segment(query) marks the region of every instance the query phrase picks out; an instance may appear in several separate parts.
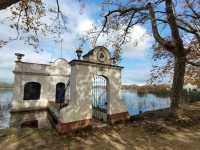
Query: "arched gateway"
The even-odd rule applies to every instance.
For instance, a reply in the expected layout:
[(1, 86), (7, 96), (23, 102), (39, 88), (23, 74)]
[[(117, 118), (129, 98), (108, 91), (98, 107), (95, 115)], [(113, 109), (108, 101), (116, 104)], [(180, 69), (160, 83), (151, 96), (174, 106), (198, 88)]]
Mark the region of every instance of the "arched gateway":
[(92, 84), (92, 115), (94, 119), (101, 120), (105, 122), (107, 121), (108, 105), (107, 105), (109, 100), (108, 89), (108, 81), (104, 76), (96, 75), (93, 77)]
[(121, 71), (123, 67), (117, 65), (112, 63), (110, 53), (105, 47), (99, 46), (93, 49), (83, 56), (83, 59), (75, 60), (70, 61), (71, 68), (70, 83), (70, 102), (68, 106), (61, 109), (60, 114), (60, 123), (58, 126), (59, 132), (65, 132), (72, 129), (76, 128), (80, 128), (92, 125), (94, 119), (109, 123), (113, 123), (117, 121), (126, 119), (128, 116), (127, 109), (121, 99)]

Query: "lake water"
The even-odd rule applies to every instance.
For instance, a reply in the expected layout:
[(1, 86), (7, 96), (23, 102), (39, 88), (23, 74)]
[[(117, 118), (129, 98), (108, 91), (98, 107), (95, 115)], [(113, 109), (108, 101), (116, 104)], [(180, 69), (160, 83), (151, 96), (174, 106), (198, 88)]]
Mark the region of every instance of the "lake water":
[(128, 109), (128, 112), (130, 116), (136, 115), (143, 112), (151, 111), (161, 109), (168, 108), (170, 105), (170, 98), (166, 97), (159, 97), (155, 95), (151, 94), (138, 95), (137, 92), (124, 90), (122, 93), (122, 98), (126, 105)]
[[(164, 98), (158, 97), (152, 94), (140, 95), (139, 96), (136, 92), (130, 91), (124, 91), (123, 90), (122, 95), (123, 100), (127, 106), (128, 110), (130, 116), (139, 114), (140, 113), (148, 111), (161, 109), (166, 108), (170, 106), (170, 99), (168, 98)], [(8, 128), (10, 125), (10, 120), (11, 116), (9, 112), (10, 110), (11, 99), (13, 94), (12, 91), (0, 91), (0, 129), (3, 128)], [(41, 116), (47, 116), (46, 113), (37, 113), (37, 116), (40, 116), (39, 118), (42, 118), (40, 122), (42, 122), (42, 124), (41, 126), (39, 122), (39, 126), (47, 127), (45, 126), (48, 126), (44, 123), (49, 121), (46, 120), (46, 122)], [(17, 122), (21, 121), (18, 119), (21, 117), (17, 117), (18, 121), (17, 119)], [(28, 117), (24, 116), (27, 118), (30, 118)], [(29, 114), (32, 115), (34, 114)]]
[(11, 100), (13, 93), (12, 91), (0, 91), (0, 130), (1, 128), (5, 128), (9, 127), (10, 118), (11, 116), (10, 117), (10, 112)]

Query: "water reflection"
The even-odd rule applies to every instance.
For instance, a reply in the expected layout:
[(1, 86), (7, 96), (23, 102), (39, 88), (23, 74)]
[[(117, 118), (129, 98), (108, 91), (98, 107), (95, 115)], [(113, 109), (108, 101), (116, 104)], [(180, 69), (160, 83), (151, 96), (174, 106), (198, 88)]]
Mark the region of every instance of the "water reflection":
[(13, 94), (12, 91), (0, 91), (0, 130), (1, 128), (5, 128), (9, 127), (10, 117), (10, 113), (11, 99)]
[(138, 113), (149, 111), (156, 110), (160, 109), (167, 108), (170, 106), (170, 100), (169, 98), (165, 98), (154, 96), (156, 95), (150, 94), (138, 95), (137, 92), (130, 91), (126, 90), (125, 89), (122, 93), (122, 98), (125, 103), (126, 104), (128, 108), (128, 112), (130, 116), (140, 114)]

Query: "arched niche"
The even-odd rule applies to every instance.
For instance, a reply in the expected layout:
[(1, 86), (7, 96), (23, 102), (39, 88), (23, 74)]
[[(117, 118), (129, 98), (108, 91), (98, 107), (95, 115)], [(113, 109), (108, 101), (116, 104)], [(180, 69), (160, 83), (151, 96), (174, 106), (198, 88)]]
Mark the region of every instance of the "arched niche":
[(24, 98), (22, 99), (27, 100), (39, 100), (40, 98), (41, 88), (41, 84), (37, 82), (27, 82), (24, 86)]

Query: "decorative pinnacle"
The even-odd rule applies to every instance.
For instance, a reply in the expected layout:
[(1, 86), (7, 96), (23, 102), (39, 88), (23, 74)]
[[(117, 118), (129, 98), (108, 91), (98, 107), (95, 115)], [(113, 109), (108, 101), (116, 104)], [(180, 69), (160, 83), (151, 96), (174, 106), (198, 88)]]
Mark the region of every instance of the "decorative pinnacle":
[(15, 56), (17, 56), (17, 61), (20, 62), (22, 58), (23, 56), (24, 58), (24, 54), (19, 53), (15, 53)]
[(79, 61), (81, 58), (82, 52), (81, 48), (77, 48), (79, 49), (76, 49), (76, 53)]

